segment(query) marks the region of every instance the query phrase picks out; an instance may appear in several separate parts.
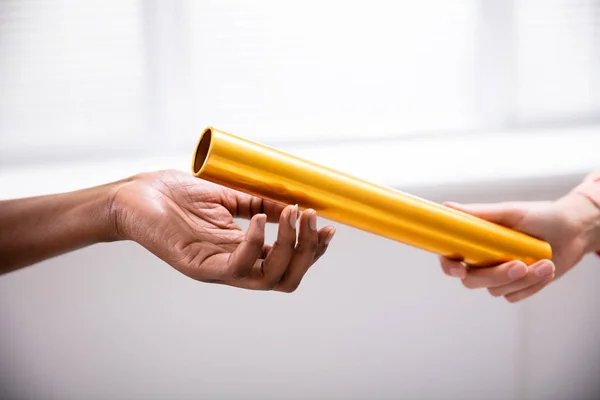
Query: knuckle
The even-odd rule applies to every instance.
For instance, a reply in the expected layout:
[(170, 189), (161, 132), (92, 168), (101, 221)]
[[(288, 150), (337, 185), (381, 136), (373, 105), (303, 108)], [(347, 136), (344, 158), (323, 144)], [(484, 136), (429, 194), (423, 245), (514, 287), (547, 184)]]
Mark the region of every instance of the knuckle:
[(327, 248), (324, 248), (316, 252), (313, 262), (313, 263), (322, 257), (326, 252)]
[(277, 286), (279, 283), (279, 279), (277, 278), (267, 278), (265, 279), (264, 279), (261, 286), (262, 286), (263, 290), (270, 291), (274, 290)]
[(273, 244), (272, 246), (273, 250), (278, 249), (280, 250), (285, 249), (292, 248), (294, 243), (290, 240), (281, 239), (277, 239)]
[(317, 241), (316, 241), (311, 240), (306, 242), (298, 244), (298, 251), (303, 252), (307, 252), (316, 253), (318, 249), (319, 246)]
[(493, 288), (489, 288), (488, 291), (490, 295), (494, 297), (498, 297), (502, 296), (502, 293), (497, 289)]
[(310, 242), (308, 247), (311, 252), (315, 253), (317, 252), (319, 248), (319, 244), (318, 241), (315, 240)]
[(235, 280), (241, 280), (247, 278), (250, 272), (250, 268), (247, 268), (249, 267), (242, 265), (238, 265), (240, 266), (234, 266), (229, 268), (229, 275)]

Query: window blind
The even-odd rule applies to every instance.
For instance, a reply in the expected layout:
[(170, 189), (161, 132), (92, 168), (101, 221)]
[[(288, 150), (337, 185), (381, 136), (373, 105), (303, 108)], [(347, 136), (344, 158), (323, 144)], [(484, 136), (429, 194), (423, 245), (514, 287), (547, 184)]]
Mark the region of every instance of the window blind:
[(448, 135), (516, 127), (597, 122), (600, 117), (600, 0), (442, 0), (353, 2), (338, 0), (308, 0), (298, 3), (274, 0), (175, 0), (168, 2), (133, 0), (5, 0), (0, 2), (0, 161), (33, 152), (39, 157), (85, 154), (92, 150), (101, 157), (142, 147), (157, 153), (187, 148), (207, 124), (269, 143), (388, 138), (432, 133)]
[(0, 3), (0, 150), (5, 157), (16, 151), (42, 151), (64, 153), (78, 152), (81, 148), (104, 147), (113, 144), (126, 147), (141, 142), (148, 131), (148, 69), (146, 63), (142, 2), (133, 0), (80, 1), (76, 0), (5, 0)]
[(200, 125), (208, 123), (262, 140), (287, 141), (384, 137), (427, 131), (472, 129), (481, 125), (475, 110), (476, 65), (478, 2), (474, 0), (451, 1), (431, 0), (390, 2), (377, 0), (358, 2), (335, 0), (309, 0), (298, 3), (264, 0), (250, 2), (229, 0), (187, 1), (192, 79), (196, 122)]
[(600, 118), (600, 2), (596, 0), (521, 0), (515, 2), (515, 74), (516, 80), (514, 120), (522, 124), (578, 123)]

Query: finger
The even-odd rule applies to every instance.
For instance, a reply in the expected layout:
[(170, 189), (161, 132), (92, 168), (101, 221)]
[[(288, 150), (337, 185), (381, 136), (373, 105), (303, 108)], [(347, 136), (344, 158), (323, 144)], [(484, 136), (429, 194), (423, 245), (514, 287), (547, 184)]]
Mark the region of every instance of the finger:
[(257, 214), (251, 220), (247, 232), (244, 239), (230, 255), (227, 261), (227, 265), (223, 279), (243, 279), (249, 274), (256, 261), (261, 255), (264, 243), (264, 230), (267, 217), (263, 214)]
[(224, 285), (243, 289), (254, 290), (271, 290), (272, 288), (267, 287), (266, 282), (263, 278), (262, 269), (263, 269), (262, 264), (264, 263), (264, 259), (261, 258), (256, 260), (253, 265), (246, 277), (243, 279), (229, 279), (207, 280), (211, 283)]
[(336, 232), (335, 227), (326, 227), (319, 230), (318, 235), (318, 242), (319, 244), (313, 262), (313, 264), (327, 251), (328, 247)]
[(268, 254), (263, 264), (263, 268), (264, 280), (273, 288), (278, 284), (292, 259), (296, 243), (296, 223), (298, 216), (298, 205), (286, 207), (280, 216), (278, 234), (277, 238), (273, 245), (272, 249)]
[(227, 280), (216, 282), (214, 283), (218, 283), (233, 287), (251, 290), (257, 290), (264, 291), (273, 289), (274, 288), (266, 283), (268, 282), (264, 279), (263, 270), (264, 259), (257, 259), (254, 263), (248, 274), (245, 279), (239, 280)]
[(526, 264), (520, 261), (511, 261), (494, 267), (478, 268), (473, 268), (469, 269), (467, 274), (463, 281), (464, 286), (471, 289), (496, 287), (508, 284), (514, 281), (521, 279), (527, 275), (528, 268), (527, 268)]
[(270, 248), (264, 259), (256, 260), (254, 264), (244, 280), (222, 282), (226, 285), (253, 290), (272, 290), (279, 282), (283, 274), (290, 263), (295, 250), (296, 240), (296, 222), (298, 218), (298, 205), (286, 207), (280, 215), (280, 221), (278, 232), (278, 237), (273, 246), (263, 245), (263, 251)]
[(263, 211), (267, 216), (267, 221), (273, 223), (278, 221), (282, 213), (286, 206), (278, 203), (272, 202), (268, 200), (263, 200)]
[(236, 201), (231, 203), (235, 205), (235, 212), (231, 212), (234, 216), (242, 218), (251, 218), (258, 214), (266, 214), (268, 222), (277, 222), (285, 207), (284, 205), (267, 200), (238, 191), (233, 191)]
[(515, 303), (531, 296), (537, 293), (549, 284), (554, 278), (554, 274), (550, 274), (552, 275), (547, 276), (540, 281), (533, 285), (521, 290), (512, 293), (506, 296), (506, 300), (512, 303)]
[(505, 296), (520, 291), (537, 284), (550, 276), (553, 276), (555, 271), (555, 266), (550, 260), (542, 260), (530, 266), (528, 272), (525, 277), (516, 281), (501, 286), (491, 287), (488, 290), (492, 296), (498, 297), (501, 296)]
[(277, 286), (276, 290), (289, 293), (296, 290), (306, 272), (313, 262), (319, 246), (319, 237), (317, 229), (317, 215), (314, 210), (309, 209), (302, 213), (300, 220), (300, 227), (298, 237), (298, 242), (294, 250), (293, 256), (285, 273), (282, 279)]
[[(262, 260), (258, 260), (246, 279), (238, 281), (225, 281), (213, 282), (240, 288), (255, 290), (270, 290), (274, 289), (265, 281), (262, 271), (263, 268), (261, 264)], [(326, 227), (319, 230), (319, 249), (311, 266), (325, 253), (336, 231), (335, 227)], [(270, 246), (264, 246), (265, 248)]]
[(463, 263), (459, 261), (452, 260), (446, 257), (440, 256), (439, 261), (442, 267), (444, 273), (448, 275), (453, 277), (457, 277), (463, 280), (467, 275), (467, 270)]
[(495, 223), (511, 227), (517, 225), (524, 217), (527, 211), (525, 207), (519, 203), (513, 202), (507, 202), (484, 204), (475, 203), (466, 205), (453, 202), (446, 202), (445, 205), (449, 207), (475, 216)]
[[(253, 290), (273, 290), (272, 284), (266, 280), (262, 271), (264, 267), (261, 263), (262, 260), (258, 260), (249, 275), (245, 280), (224, 282), (220, 282), (220, 283), (235, 287)], [(318, 231), (319, 241), (319, 249), (318, 249), (312, 264), (313, 265), (319, 257), (324, 254), (336, 231), (334, 227), (325, 227)]]

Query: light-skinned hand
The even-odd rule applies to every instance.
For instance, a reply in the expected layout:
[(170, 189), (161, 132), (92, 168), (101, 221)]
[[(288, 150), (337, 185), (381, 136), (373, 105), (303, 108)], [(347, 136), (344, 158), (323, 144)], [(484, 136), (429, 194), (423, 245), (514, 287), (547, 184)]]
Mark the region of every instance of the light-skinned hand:
[(440, 262), (443, 270), (447, 275), (458, 278), (467, 289), (486, 289), (492, 296), (503, 297), (511, 303), (517, 302), (536, 294), (554, 280), (562, 276), (578, 264), (584, 255), (599, 248), (600, 237), (599, 233), (600, 211), (589, 199), (577, 193), (570, 193), (556, 201), (540, 202), (507, 202), (487, 204), (468, 204), (446, 203), (447, 206), (463, 211), (486, 220), (520, 231), (549, 242), (553, 250), (553, 259), (540, 261), (528, 266), (518, 260), (487, 268), (471, 267), (465, 263), (441, 257)]

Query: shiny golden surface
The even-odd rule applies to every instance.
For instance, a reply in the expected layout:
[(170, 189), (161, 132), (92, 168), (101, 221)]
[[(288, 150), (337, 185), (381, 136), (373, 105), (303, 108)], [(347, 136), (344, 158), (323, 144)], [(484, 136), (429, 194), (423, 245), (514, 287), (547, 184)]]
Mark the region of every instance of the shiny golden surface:
[(193, 171), (195, 176), (234, 189), (284, 204), (297, 204), (302, 208), (314, 208), (322, 217), (427, 251), (463, 260), (472, 265), (486, 266), (509, 260), (519, 259), (529, 264), (541, 259), (551, 259), (552, 253), (549, 244), (519, 232), (486, 221), (427, 200), (386, 187), (380, 186), (282, 152), (267, 146), (209, 127), (201, 135), (193, 160)]

